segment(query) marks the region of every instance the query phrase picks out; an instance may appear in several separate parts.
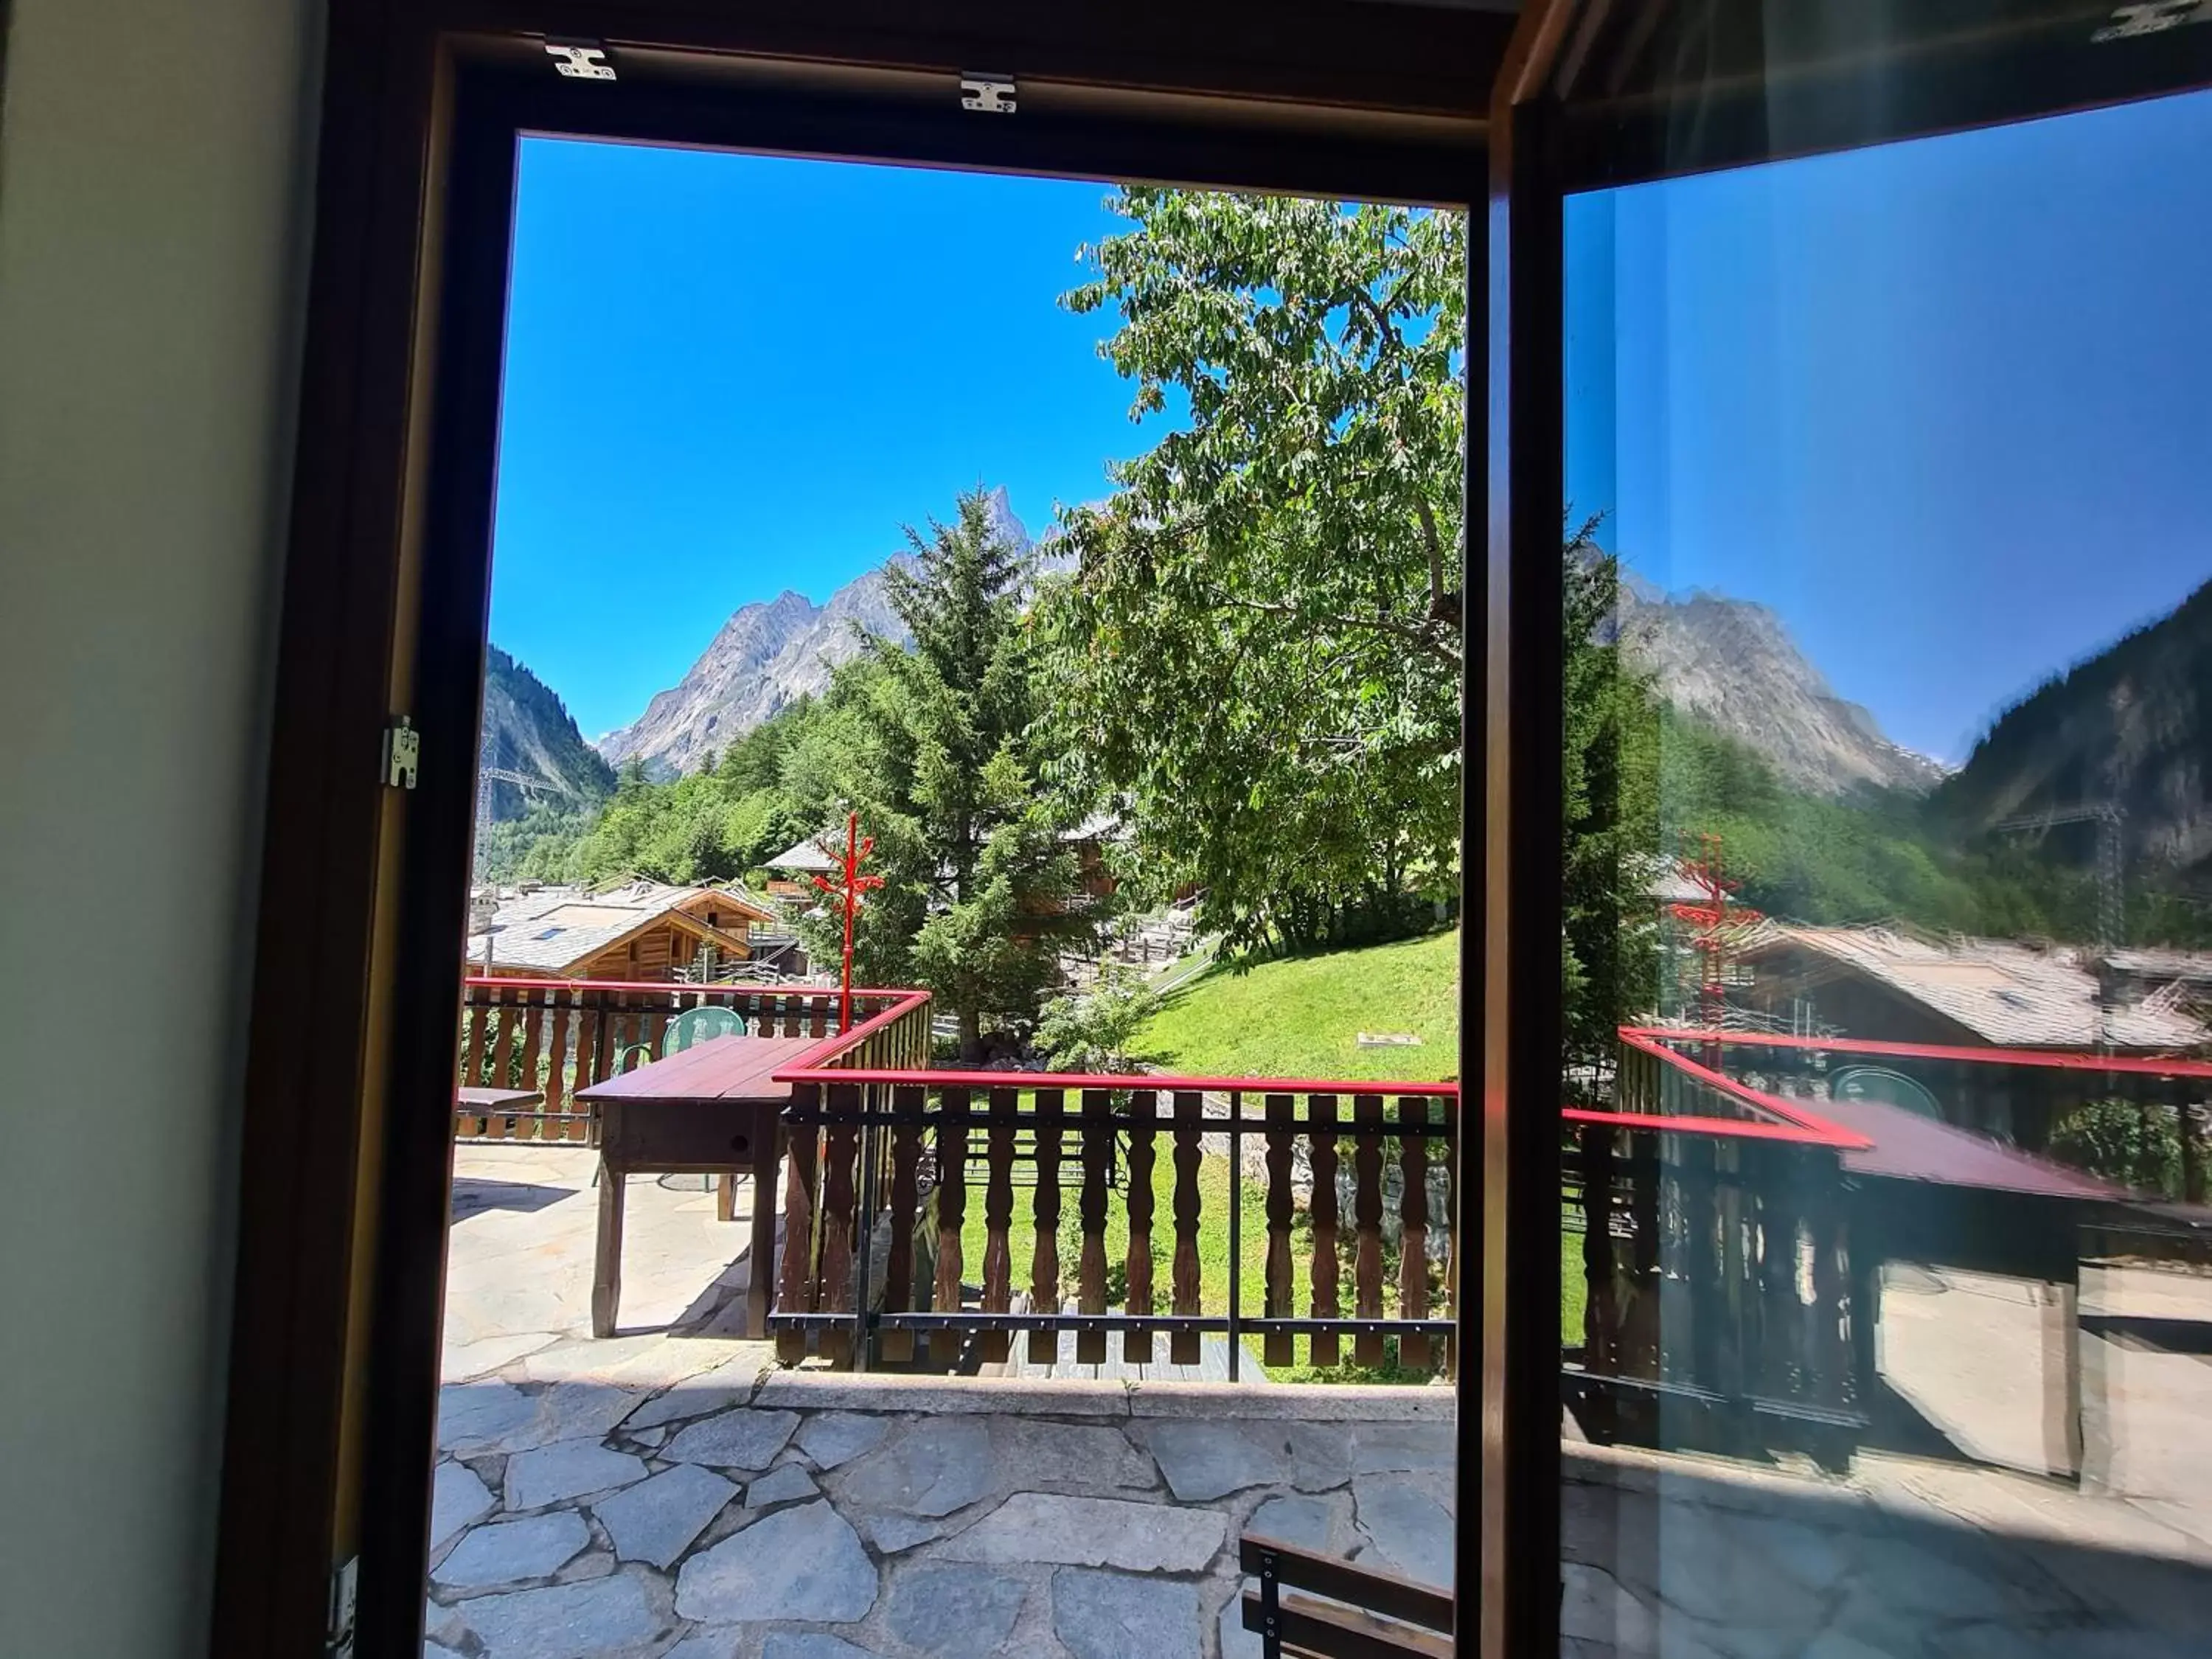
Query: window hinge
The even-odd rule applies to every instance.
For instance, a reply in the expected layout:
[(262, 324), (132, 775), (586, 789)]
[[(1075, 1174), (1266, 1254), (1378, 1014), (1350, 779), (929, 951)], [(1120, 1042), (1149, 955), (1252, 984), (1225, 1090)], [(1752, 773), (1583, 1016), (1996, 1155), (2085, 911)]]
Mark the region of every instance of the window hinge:
[(416, 786), (421, 732), (413, 727), (408, 716), (399, 715), (388, 723), (384, 736), (382, 779), (386, 787), (412, 791)]
[(333, 1571), (331, 1580), (325, 1652), (336, 1659), (351, 1659), (354, 1653), (357, 1603), (358, 1557), (349, 1558)]
[(1012, 76), (972, 73), (963, 75), (960, 81), (962, 106), (970, 111), (1002, 114), (1013, 114), (1017, 108), (1017, 86)]
[(616, 70), (609, 60), (606, 48), (599, 41), (586, 40), (565, 40), (549, 37), (544, 40), (544, 50), (554, 60), (555, 70), (563, 77), (611, 82), (617, 78)]

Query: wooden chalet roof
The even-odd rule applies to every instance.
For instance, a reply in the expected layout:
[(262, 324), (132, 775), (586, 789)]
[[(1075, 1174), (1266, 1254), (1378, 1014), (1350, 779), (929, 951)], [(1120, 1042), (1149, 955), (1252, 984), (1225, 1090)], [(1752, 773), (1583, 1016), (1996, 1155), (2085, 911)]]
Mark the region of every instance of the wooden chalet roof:
[(569, 886), (550, 886), (502, 896), (489, 931), (474, 933), (468, 941), (467, 959), (481, 964), (488, 945), (494, 965), (562, 973), (658, 924), (667, 921), (725, 950), (741, 954), (749, 948), (743, 933), (710, 926), (685, 908), (708, 896), (750, 918), (774, 921), (776, 915), (758, 901), (720, 889), (682, 886), (639, 880), (599, 892)]
[(2106, 1041), (2117, 1049), (2162, 1054), (2195, 1048), (2212, 1036), (2200, 1021), (2177, 1007), (2148, 1000), (2100, 1006), (2098, 980), (2090, 965), (2069, 948), (2039, 949), (2012, 941), (1972, 938), (1929, 939), (1899, 929), (1769, 926), (1742, 947), (1738, 959), (1754, 965), (1794, 946), (1817, 957), (1828, 974), (1856, 974), (1907, 997), (1992, 1045), (2086, 1049)]

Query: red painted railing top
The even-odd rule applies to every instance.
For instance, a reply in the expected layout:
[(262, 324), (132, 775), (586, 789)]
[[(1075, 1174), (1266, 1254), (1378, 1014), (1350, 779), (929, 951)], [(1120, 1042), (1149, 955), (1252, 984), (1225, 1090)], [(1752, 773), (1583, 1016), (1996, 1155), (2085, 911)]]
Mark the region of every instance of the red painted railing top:
[(1990, 1065), (2144, 1074), (2165, 1077), (2212, 1077), (2212, 1060), (2153, 1056), (2100, 1054), (2087, 1051), (2014, 1048), (1961, 1045), (1932, 1045), (1872, 1039), (1753, 1033), (1720, 1029), (1638, 1026), (1620, 1028), (1620, 1036), (1659, 1042), (1929, 1059)]
[[(847, 1031), (827, 1037), (801, 1057), (795, 1066), (774, 1074), (772, 1081), (792, 1081), (802, 1073), (810, 1075), (819, 1069), (825, 1077), (848, 1081), (860, 1078), (860, 1073), (845, 1068), (827, 1067), (827, 1061), (862, 1044), (873, 1033), (893, 1024), (930, 1002), (929, 992), (912, 989), (884, 991), (854, 989), (851, 994), (855, 998), (887, 996), (896, 999), (890, 1005)], [(828, 994), (837, 995), (836, 988), (831, 988)]]
[(774, 1075), (778, 1082), (817, 1083), (918, 1084), (928, 1086), (1035, 1091), (1134, 1090), (1153, 1092), (1235, 1092), (1253, 1095), (1279, 1094), (1369, 1095), (1458, 1098), (1461, 1086), (1456, 1081), (1329, 1080), (1142, 1073), (1085, 1073), (945, 1069), (825, 1068), (811, 1055)]
[(1560, 1114), (1563, 1121), (1608, 1125), (1633, 1129), (1702, 1136), (1714, 1139), (1752, 1140), (1825, 1147), (1840, 1152), (1869, 1150), (1873, 1142), (1818, 1119), (1804, 1125), (1691, 1115), (1675, 1115), (1623, 1112), (1563, 1106)]
[[(635, 992), (661, 994), (715, 994), (835, 1000), (839, 995), (839, 987), (809, 984), (772, 984), (751, 981), (728, 981), (703, 984), (676, 981), (633, 981), (470, 975), (464, 980), (467, 988), (543, 989)], [(910, 1000), (927, 994), (904, 988), (855, 988), (851, 994), (856, 998)]]
[[(1781, 1139), (1830, 1146), (1840, 1151), (1865, 1151), (1873, 1146), (1871, 1140), (1808, 1111), (1796, 1103), (1748, 1086), (1673, 1051), (1640, 1031), (1623, 1027), (1618, 1034), (1624, 1045), (1650, 1055), (1719, 1095), (1774, 1121), (1770, 1123), (1741, 1125), (1735, 1133), (1756, 1127), (1762, 1132), (1745, 1138)], [(1613, 1114), (1607, 1117), (1650, 1125), (1650, 1114)], [(1726, 1119), (1698, 1119), (1702, 1122), (1728, 1123)], [(1668, 1118), (1669, 1127), (1692, 1120)], [(1773, 1133), (1776, 1128), (1796, 1133)]]

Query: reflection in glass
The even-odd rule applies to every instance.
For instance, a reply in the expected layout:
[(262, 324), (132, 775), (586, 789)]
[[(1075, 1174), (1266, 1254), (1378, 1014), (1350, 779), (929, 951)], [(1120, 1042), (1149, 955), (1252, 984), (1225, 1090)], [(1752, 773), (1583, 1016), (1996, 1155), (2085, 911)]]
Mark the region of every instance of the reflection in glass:
[(2169, 158), (2212, 152), (2212, 99), (2197, 97), (1575, 198), (1567, 211), (1568, 977), (1562, 1190), (1565, 1650), (1579, 1655), (2212, 1653), (2212, 815), (2206, 795), (2212, 576), (2212, 182)]

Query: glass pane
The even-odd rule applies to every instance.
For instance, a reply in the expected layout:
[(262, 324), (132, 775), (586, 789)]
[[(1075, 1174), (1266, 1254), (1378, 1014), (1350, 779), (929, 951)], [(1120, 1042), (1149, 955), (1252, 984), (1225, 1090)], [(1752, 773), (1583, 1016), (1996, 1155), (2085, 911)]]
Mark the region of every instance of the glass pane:
[(445, 1375), (424, 1620), (432, 1655), (717, 1659), (754, 1655), (1260, 1654), (1239, 1552), (1256, 1534), (1366, 1572), (1448, 1593), (1454, 1567), (1461, 605), (1447, 582), (1462, 535), (1467, 219), (1462, 211), (537, 138), (521, 146), (445, 1301)]
[(2204, 696), (2212, 681), (2212, 174), (2175, 159), (2212, 153), (2212, 98), (2196, 96), (1574, 197), (1566, 208), (1571, 1019), (1563, 1132), (1564, 1651), (1577, 1655), (2160, 1654), (2212, 1652), (2212, 878)]

